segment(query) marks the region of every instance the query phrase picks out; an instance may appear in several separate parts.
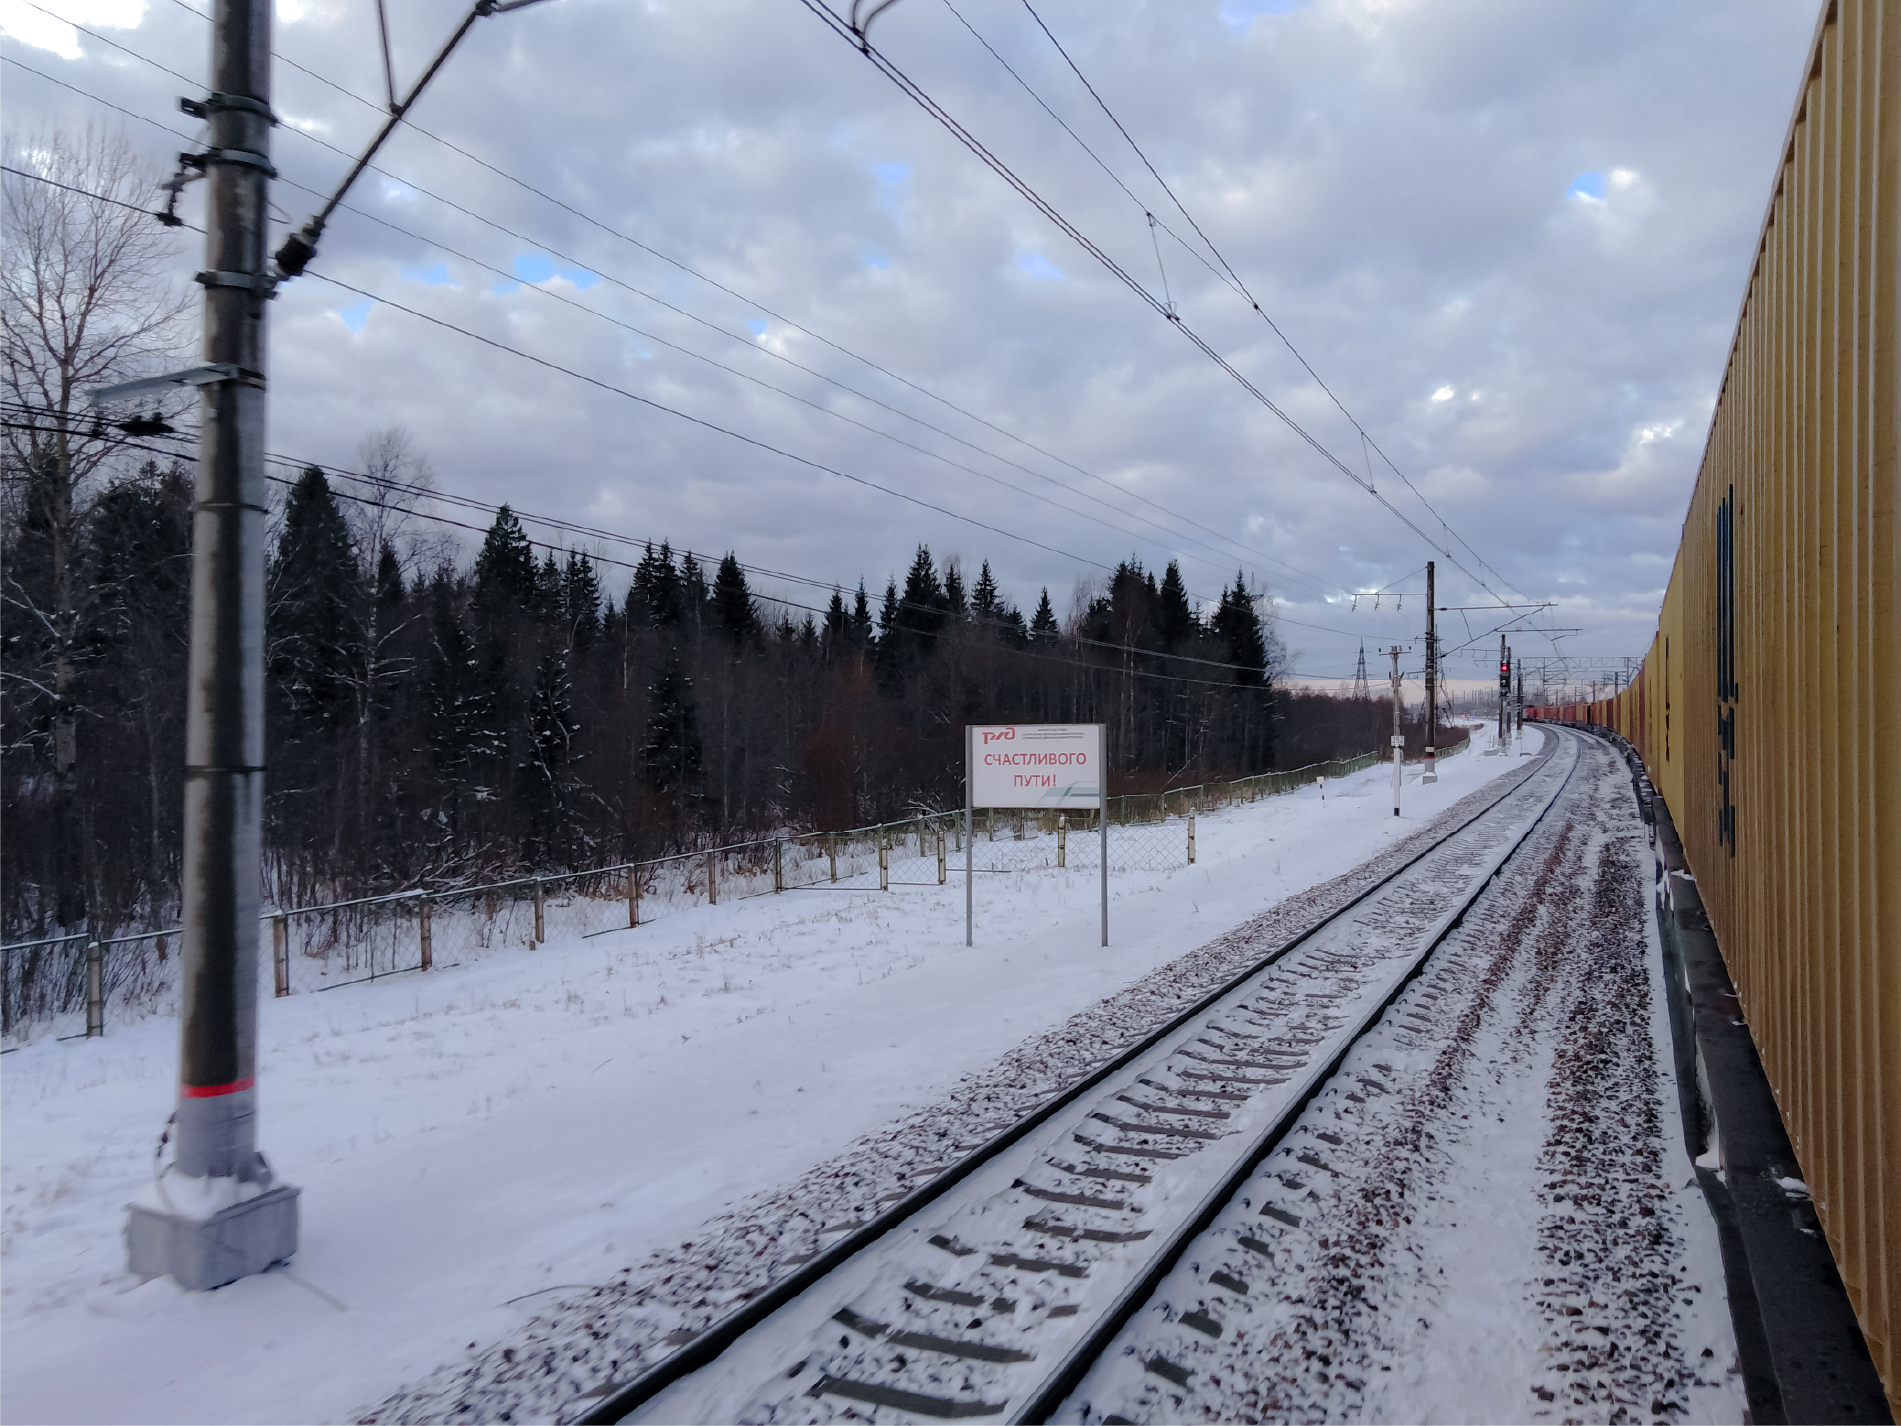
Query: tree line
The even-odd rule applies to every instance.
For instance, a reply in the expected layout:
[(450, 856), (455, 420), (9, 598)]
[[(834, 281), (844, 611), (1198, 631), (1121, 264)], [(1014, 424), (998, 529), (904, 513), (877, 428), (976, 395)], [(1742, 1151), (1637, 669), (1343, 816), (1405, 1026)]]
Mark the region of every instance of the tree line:
[[(1174, 562), (1158, 575), (1130, 558), (1058, 617), (1044, 588), (1027, 619), (983, 562), (974, 575), (922, 547), (875, 600), (861, 582), (809, 610), (756, 594), (734, 552), (711, 566), (666, 544), (646, 548), (630, 572), (577, 550), (537, 548), (509, 508), (499, 510), (471, 562), (406, 528), (397, 502), (342, 499), (319, 468), (307, 468), (287, 488), (268, 565), (266, 862), (270, 896), (286, 904), (601, 864), (782, 831), (844, 829), (960, 804), (965, 722), (1103, 722), (1109, 729), (1112, 792), (1147, 791), (1364, 751), (1383, 735), (1378, 708), (1276, 690), (1280, 643), (1240, 575), (1207, 612), (1195, 609)], [(179, 860), (191, 526), (189, 473), (149, 462), (106, 483), (59, 548), (35, 490), (53, 477), (27, 469), (6, 520), (5, 840), (0, 895), (8, 935), (166, 919), (173, 909)], [(56, 606), (60, 578), (82, 591), (65, 639), (30, 611)], [(63, 697), (40, 675), (59, 662), (73, 668)], [(383, 436), (384, 467), (401, 463), (400, 437)]]

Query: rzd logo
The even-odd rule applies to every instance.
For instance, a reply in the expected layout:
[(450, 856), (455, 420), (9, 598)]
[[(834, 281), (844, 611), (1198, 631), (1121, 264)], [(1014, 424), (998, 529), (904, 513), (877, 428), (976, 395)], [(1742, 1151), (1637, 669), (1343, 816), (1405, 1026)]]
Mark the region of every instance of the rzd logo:
[(986, 746), (994, 741), (1005, 741), (1014, 740), (1015, 732), (1014, 726), (997, 731), (987, 730), (983, 733), (983, 739)]

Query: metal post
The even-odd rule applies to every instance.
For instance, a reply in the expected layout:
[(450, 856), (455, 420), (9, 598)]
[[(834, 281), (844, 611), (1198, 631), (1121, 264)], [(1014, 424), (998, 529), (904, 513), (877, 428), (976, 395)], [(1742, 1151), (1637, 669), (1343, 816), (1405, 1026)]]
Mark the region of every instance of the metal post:
[(709, 848), (705, 858), (705, 867), (707, 886), (707, 898), (709, 907), (717, 904), (716, 857), (715, 852)]
[(936, 830), (936, 845), (938, 884), (943, 886), (947, 880), (946, 836), (944, 826), (940, 820)]
[(1504, 750), (1506, 730), (1506, 708), (1510, 685), (1510, 659), (1505, 636), (1500, 635), (1500, 675), (1498, 709), (1498, 751), (1502, 754)]
[(1098, 725), (1098, 748), (1100, 756), (1099, 782), (1100, 874), (1101, 904), (1101, 946), (1107, 947), (1109, 942), (1108, 899), (1108, 802), (1107, 785), (1108, 777), (1107, 732), (1106, 725)]
[(638, 865), (629, 867), (627, 901), (628, 899), (629, 927), (634, 928), (639, 925), (640, 881)]
[(533, 890), (534, 924), (534, 940), (537, 945), (545, 942), (545, 888), (541, 879), (537, 877), (534, 881)]
[(1187, 861), (1189, 865), (1194, 865), (1196, 858), (1196, 844), (1195, 811), (1192, 804), (1188, 810), (1187, 823)]
[(1401, 814), (1401, 796), (1403, 776), (1403, 753), (1404, 739), (1401, 730), (1402, 704), (1402, 688), (1399, 666), (1400, 646), (1394, 645), (1390, 650), (1392, 661), (1391, 682), (1393, 705), (1393, 731), (1391, 737), (1391, 745), (1393, 769), (1393, 815), (1398, 818)]
[(1524, 707), (1523, 673), (1520, 667), (1516, 672), (1517, 688), (1515, 717), (1517, 725), (1517, 733), (1522, 754), (1522, 730)]
[(1057, 869), (1066, 869), (1066, 815), (1059, 815), (1057, 826)]
[(774, 890), (775, 894), (784, 892), (783, 861), (783, 839), (776, 839), (773, 844), (773, 858)]
[(1437, 675), (1435, 563), (1429, 560), (1426, 570), (1426, 596), (1427, 608), (1424, 681), (1425, 721), (1422, 783), (1436, 783), (1436, 711)]
[(889, 851), (891, 840), (889, 832), (881, 828), (878, 839), (878, 855), (881, 891), (889, 891)]
[(432, 931), (432, 913), (433, 897), (426, 892), (420, 897), (419, 910), (419, 935), (420, 969), (425, 972), (433, 968)]
[(835, 832), (829, 835), (829, 846), (830, 878), (831, 882), (836, 883), (838, 879), (837, 868), (837, 835)]
[[(195, 486), (184, 806), (179, 1102), (176, 1115), (175, 1172), (207, 1182), (196, 1201), (231, 1205), (200, 1219), (135, 1204), (126, 1228), (130, 1269), (143, 1279), (168, 1274), (188, 1289), (210, 1288), (255, 1273), (294, 1254), (297, 1240), (297, 1189), (276, 1185), (256, 1145), (255, 1051), (258, 989), (261, 822), (264, 772), (265, 376), (265, 307), (273, 287), (267, 268), (272, 0), (216, 0), (212, 22), (210, 95), (204, 100), (206, 199), (204, 342), (207, 369)], [(238, 1184), (257, 1184), (266, 1192), (240, 1199)]]
[(280, 913), (272, 917), (272, 934), (274, 997), (281, 998), (290, 995), (288, 941), (288, 916)]
[(95, 939), (88, 942), (86, 952), (87, 1017), (85, 1035), (89, 1038), (102, 1036), (104, 1031), (103, 946)]
[(966, 725), (966, 801), (964, 815), (964, 843), (966, 884), (966, 947), (973, 945), (974, 877), (973, 873), (974, 853), (974, 792), (972, 780), (974, 765), (974, 737), (971, 727)]

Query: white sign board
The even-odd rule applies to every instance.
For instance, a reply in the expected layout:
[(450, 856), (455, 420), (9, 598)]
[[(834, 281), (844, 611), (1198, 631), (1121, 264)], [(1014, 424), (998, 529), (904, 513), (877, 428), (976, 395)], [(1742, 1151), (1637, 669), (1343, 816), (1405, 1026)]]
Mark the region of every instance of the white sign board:
[(1104, 769), (1102, 724), (1078, 725), (970, 725), (969, 730), (969, 802), (975, 808), (1020, 809), (1097, 809), (1102, 805)]

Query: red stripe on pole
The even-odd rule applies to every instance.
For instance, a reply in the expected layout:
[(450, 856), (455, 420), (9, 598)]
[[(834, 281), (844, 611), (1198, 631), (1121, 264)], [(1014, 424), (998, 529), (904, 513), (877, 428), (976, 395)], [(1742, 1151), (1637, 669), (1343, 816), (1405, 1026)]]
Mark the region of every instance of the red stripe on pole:
[(199, 1086), (185, 1085), (181, 1086), (182, 1097), (193, 1098), (203, 1098), (216, 1097), (251, 1089), (256, 1081), (252, 1076), (229, 1083), (215, 1086)]

